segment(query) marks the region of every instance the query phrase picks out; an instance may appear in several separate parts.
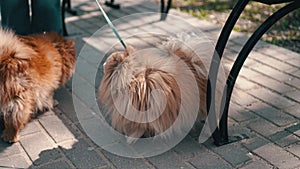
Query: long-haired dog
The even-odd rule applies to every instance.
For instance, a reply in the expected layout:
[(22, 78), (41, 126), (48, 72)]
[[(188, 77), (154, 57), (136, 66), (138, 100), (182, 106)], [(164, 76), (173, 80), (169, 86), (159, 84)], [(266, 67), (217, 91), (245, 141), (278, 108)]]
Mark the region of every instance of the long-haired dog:
[[(169, 136), (171, 134), (161, 134), (171, 129), (172, 132), (187, 132), (188, 127), (192, 125), (196, 119), (200, 120), (206, 117), (207, 113), (206, 106), (206, 95), (209, 67), (213, 53), (213, 51), (210, 44), (190, 34), (184, 34), (180, 36), (168, 38), (157, 47), (137, 50), (129, 46), (126, 51), (114, 52), (109, 56), (104, 65), (104, 74), (98, 92), (98, 98), (101, 105), (105, 107), (104, 112), (110, 118), (112, 127), (127, 136), (127, 141), (131, 142), (143, 136), (155, 136), (160, 134)], [(220, 105), (220, 98), (216, 96), (216, 105)], [(220, 87), (215, 94), (220, 97), (221, 92)]]
[(38, 110), (52, 109), (54, 104), (53, 97), (54, 92), (59, 86), (64, 85), (74, 72), (75, 64), (75, 55), (74, 41), (65, 39), (56, 33), (48, 33), (24, 36), (17, 36), (11, 31), (0, 28), (0, 108), (2, 117), (4, 121), (4, 130), (2, 136), (3, 140), (10, 142), (14, 142), (18, 141), (18, 133), (30, 119), (31, 115)]

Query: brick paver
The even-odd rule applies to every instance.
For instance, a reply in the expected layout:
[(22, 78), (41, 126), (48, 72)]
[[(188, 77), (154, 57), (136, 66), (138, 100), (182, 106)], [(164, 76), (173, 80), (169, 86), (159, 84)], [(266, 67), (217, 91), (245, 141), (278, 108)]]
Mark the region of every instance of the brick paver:
[[(247, 134), (249, 138), (217, 148), (210, 139), (203, 144), (199, 144), (193, 134), (189, 135), (176, 146), (167, 152), (155, 157), (132, 159), (118, 156), (106, 151), (101, 147), (93, 142), (81, 125), (73, 106), (73, 98), (79, 106), (77, 111), (84, 112), (79, 114), (79, 118), (90, 122), (94, 126), (98, 126), (95, 117), (98, 107), (95, 103), (95, 98), (89, 96), (96, 94), (101, 77), (101, 71), (95, 76), (92, 71), (99, 69), (99, 64), (104, 63), (100, 59), (105, 53), (104, 49), (109, 49), (115, 42), (120, 47), (110, 29), (106, 29), (105, 36), (98, 36), (92, 40), (88, 38), (106, 24), (93, 0), (72, 0), (72, 7), (78, 12), (77, 16), (68, 15), (66, 19), (70, 39), (75, 39), (79, 57), (77, 69), (79, 70), (74, 76), (78, 81), (72, 91), (72, 81), (68, 82), (66, 86), (56, 91), (55, 96), (59, 103), (53, 111), (49, 111), (33, 120), (20, 132), (20, 142), (11, 145), (0, 141), (0, 168), (98, 168), (102, 169), (111, 168), (157, 168), (161, 169), (168, 168), (192, 169), (199, 168), (239, 168), (243, 169), (258, 168), (300, 168), (300, 65), (300, 54), (262, 42), (258, 44), (250, 55), (240, 73), (234, 93), (239, 95), (231, 101), (229, 117), (229, 134)], [(215, 42), (220, 32), (221, 27), (172, 9), (166, 21), (159, 21), (159, 14), (151, 13), (126, 17), (132, 14), (147, 12), (159, 12), (159, 5), (149, 1), (137, 1), (125, 0), (120, 2), (122, 6), (120, 10), (105, 8), (122, 36), (126, 38), (137, 33), (144, 33), (148, 31), (170, 35), (185, 31), (201, 31), (211, 40)], [(225, 51), (224, 64), (230, 67), (248, 36), (241, 33), (234, 32)], [(103, 138), (103, 146), (112, 147), (121, 151), (122, 147), (116, 142), (108, 137)], [(150, 44), (157, 42), (160, 38), (146, 39), (129, 39), (127, 43)], [(85, 130), (97, 132), (110, 132), (101, 128), (92, 127)], [(94, 91), (85, 91), (86, 86), (94, 87)], [(185, 23), (191, 23), (194, 27), (188, 27)]]

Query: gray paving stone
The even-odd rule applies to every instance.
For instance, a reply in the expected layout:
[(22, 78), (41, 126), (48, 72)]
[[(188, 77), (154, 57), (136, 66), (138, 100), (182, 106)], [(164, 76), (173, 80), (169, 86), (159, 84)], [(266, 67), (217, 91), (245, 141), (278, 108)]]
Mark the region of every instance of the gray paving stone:
[(79, 19), (81, 20), (76, 20), (72, 22), (74, 25), (80, 28), (85, 30), (87, 28), (95, 26), (91, 24), (83, 19)]
[(255, 67), (257, 67), (261, 65), (263, 65), (259, 63), (255, 60), (250, 57), (248, 57), (250, 58), (246, 60), (243, 67), (244, 67), (248, 69), (250, 69), (260, 74), (262, 74), (262, 73), (257, 71), (256, 69), (255, 71)]
[[(81, 29), (76, 26), (72, 23), (70, 23), (70, 18), (66, 18), (66, 25), (67, 29), (70, 39), (75, 39), (74, 36), (82, 35), (83, 34)], [(77, 53), (78, 51), (78, 49), (81, 49), (76, 47)], [(77, 44), (77, 41), (76, 42)]]
[(269, 143), (268, 142), (268, 141), (264, 139), (259, 137), (254, 137), (256, 138), (245, 139), (247, 140), (242, 140), (242, 145), (246, 147), (248, 150), (252, 151)]
[(300, 118), (300, 104), (295, 104), (295, 105), (288, 107), (284, 109), (283, 110), (288, 113), (298, 118), (299, 120)]
[(239, 105), (240, 105), (244, 107), (250, 108), (252, 104), (259, 101), (257, 98), (255, 98), (251, 95), (247, 93), (242, 91), (243, 90), (236, 90), (238, 94), (238, 96), (236, 100), (234, 101)]
[(246, 66), (250, 64), (248, 64), (240, 70), (240, 75), (248, 79), (252, 79), (258, 77), (262, 75), (261, 73), (253, 70), (253, 67), (255, 66)]
[(250, 57), (254, 59), (258, 62), (269, 66), (274, 68), (280, 71), (284, 71), (289, 70), (295, 68), (295, 67), (289, 64), (282, 62), (282, 60), (277, 59), (264, 54), (262, 54), (258, 49), (257, 53), (256, 51), (251, 52), (249, 56)]
[(299, 78), (300, 78), (300, 71), (299, 67), (295, 67), (295, 68), (287, 70), (286, 72), (290, 74)]
[(58, 149), (54, 148), (53, 144), (54, 142), (47, 136), (43, 133), (42, 132), (38, 132), (30, 135), (24, 136), (20, 141), (22, 146), (28, 155), (35, 165), (39, 165), (50, 161), (55, 160), (62, 157), (62, 155)]
[(299, 159), (300, 157), (300, 142), (297, 142), (297, 143), (290, 145), (286, 148), (286, 150), (292, 153), (298, 157)]
[(233, 167), (231, 166), (222, 159), (215, 154), (211, 152), (207, 151), (209, 152), (205, 152), (190, 160), (187, 162), (191, 163), (191, 165), (198, 169), (217, 169), (215, 168), (229, 169)]
[(296, 89), (284, 83), (284, 81), (279, 81), (272, 78), (264, 75), (261, 75), (254, 78), (251, 78), (250, 80), (264, 87), (277, 92), (280, 93), (284, 93), (289, 92), (294, 90)]
[(21, 150), (20, 144), (18, 142), (13, 144), (10, 144), (5, 142), (1, 140), (0, 143), (0, 158), (4, 158), (9, 156), (19, 154), (21, 153), (20, 148)]
[(287, 146), (288, 145), (299, 141), (299, 138), (293, 135), (292, 133), (285, 130), (278, 132), (270, 136), (269, 135), (269, 139), (283, 147)]
[(176, 168), (185, 169), (190, 167), (186, 164), (185, 164), (183, 160), (172, 151), (169, 151), (165, 153), (160, 155), (148, 158), (146, 159), (149, 160), (151, 164), (155, 166), (157, 168)]
[(283, 61), (287, 61), (295, 58), (295, 54), (292, 53), (295, 53), (288, 50), (286, 50), (280, 47), (272, 45), (269, 45), (259, 49), (259, 52), (261, 52), (269, 56), (271, 56)]
[(65, 125), (57, 116), (53, 115), (54, 116), (47, 116), (39, 119), (39, 120), (46, 130), (56, 143), (67, 140), (74, 139), (76, 138), (74, 136)]
[(260, 89), (257, 89), (249, 91), (249, 94), (253, 95), (253, 96), (258, 98), (280, 109), (282, 109), (291, 106), (295, 104), (296, 103), (282, 96), (267, 89), (263, 88), (258, 88)]
[(194, 140), (194, 139), (189, 136), (186, 136), (186, 138), (180, 142), (177, 146), (172, 149), (181, 156), (184, 160), (192, 158), (202, 153), (207, 151), (207, 147), (206, 149), (202, 144), (200, 144)]
[[(106, 140), (102, 138), (103, 142), (102, 140), (100, 144), (97, 144), (107, 151), (110, 152), (114, 154), (119, 154), (126, 157), (135, 157), (139, 156), (139, 157), (147, 153), (144, 152), (146, 151), (137, 151), (141, 149), (139, 149), (135, 148), (138, 147), (136, 142), (133, 147), (132, 145), (126, 143), (125, 137), (121, 136), (119, 136), (120, 138), (111, 138), (111, 135), (109, 135), (110, 141), (113, 142), (113, 143), (109, 145), (105, 145), (106, 142), (107, 144), (107, 140)], [(150, 146), (146, 144), (142, 144), (143, 148), (144, 148), (148, 150), (152, 150), (153, 149), (148, 149), (146, 148)], [(122, 140), (124, 142), (120, 142), (121, 138)], [(136, 150), (136, 152), (134, 148), (138, 149)]]
[(16, 156), (11, 156), (4, 158), (0, 158), (0, 168), (28, 168), (30, 165), (30, 163), (26, 161), (26, 159), (21, 155), (14, 155)]
[[(74, 164), (76, 168), (94, 168), (103, 166), (107, 165), (106, 163), (99, 154), (95, 151), (94, 152), (94, 148), (90, 146), (87, 142), (81, 139), (73, 145), (71, 149), (63, 149), (63, 151), (66, 155), (69, 160)], [(62, 146), (64, 145), (63, 143)]]
[(241, 169), (272, 169), (275, 167), (273, 166), (272, 166), (266, 162), (262, 160), (255, 160), (253, 161), (252, 161), (246, 165), (240, 168)]
[(253, 107), (256, 114), (260, 115), (261, 116), (279, 126), (286, 126), (290, 124), (294, 123), (298, 120), (297, 119), (283, 112), (268, 105), (263, 103), (254, 103)]
[(232, 104), (230, 105), (232, 109), (233, 110), (229, 112), (229, 116), (235, 120), (239, 122), (242, 122), (257, 118), (258, 116), (256, 115), (251, 111), (250, 110), (243, 107), (234, 103), (230, 103)]
[(80, 122), (81, 124), (82, 120), (89, 119), (101, 116), (99, 115), (98, 114), (94, 112), (89, 108), (75, 95), (73, 95), (74, 102), (76, 105), (76, 118), (77, 116), (79, 120), (80, 119), (79, 123)]
[[(76, 62), (76, 73), (77, 73), (83, 77), (88, 83), (93, 84), (94, 84), (93, 81), (95, 80), (95, 76), (97, 72), (97, 67), (93, 67), (95, 66), (90, 64), (84, 59), (86, 58), (78, 58)], [(100, 64), (100, 59), (98, 61)]]
[[(241, 89), (239, 90), (247, 91), (253, 89), (259, 88), (260, 87), (256, 84), (246, 79), (245, 78), (244, 76), (240, 76), (237, 78), (236, 85), (235, 87)], [(256, 78), (251, 78), (251, 80), (254, 79)]]
[(72, 95), (68, 90), (64, 88), (59, 88), (55, 93), (54, 99), (55, 98), (57, 99), (59, 103), (57, 107), (68, 117), (71, 121), (76, 122), (78, 121), (74, 108), (73, 104)]
[(39, 157), (33, 162), (35, 164), (32, 166), (41, 165), (42, 165), (46, 163), (52, 163), (57, 160), (63, 157), (63, 155), (59, 149), (57, 148), (52, 148), (54, 149), (50, 149), (44, 150), (39, 153)]
[(282, 130), (282, 128), (278, 127), (270, 122), (264, 119), (260, 118), (257, 119), (253, 120), (251, 120), (249, 121), (247, 126), (251, 129), (257, 132), (266, 137), (273, 134), (278, 132)]
[(62, 120), (65, 126), (73, 136), (75, 138), (81, 138), (83, 137), (83, 133), (76, 127), (76, 123), (73, 123), (60, 109), (56, 108), (55, 111), (58, 118), (61, 119), (61, 122)]
[(239, 143), (231, 143), (233, 144), (222, 145), (224, 146), (216, 147), (213, 150), (213, 151), (218, 154), (224, 159), (232, 165), (232, 166), (237, 167), (237, 166), (245, 163), (252, 159), (247, 155), (248, 153), (249, 152), (245, 149), (241, 147)]
[[(179, 16), (183, 18), (186, 18), (186, 22), (187, 21), (194, 26), (197, 26), (198, 27), (205, 32), (216, 31), (220, 31), (221, 29), (220, 27), (210, 23), (204, 20), (200, 20), (192, 17), (188, 17), (188, 15), (186, 15), (174, 10), (169, 11), (171, 15)], [(214, 35), (213, 39), (217, 39), (216, 35)]]
[(299, 159), (283, 149), (271, 143), (270, 143), (263, 146), (258, 148), (259, 149), (254, 150), (254, 152), (263, 158), (276, 166), (276, 167), (288, 169), (289, 168), (294, 168), (300, 165), (300, 161)]
[(60, 161), (56, 161), (42, 166), (40, 166), (36, 168), (43, 169), (65, 169), (76, 168), (72, 166), (70, 164), (64, 160), (58, 160)]
[(82, 36), (86, 35), (86, 33), (82, 33), (84, 34), (80, 36), (76, 36), (75, 39), (76, 43), (75, 44), (76, 51), (79, 52), (85, 43), (83, 39), (82, 41)]
[(34, 133), (39, 132), (41, 131), (41, 127), (37, 120), (35, 119), (33, 120), (26, 125), (25, 124), (24, 130), (23, 128), (19, 134), (21, 136), (22, 136)]
[(90, 4), (88, 4), (88, 1), (86, 4), (79, 7), (80, 10), (83, 11), (87, 12), (92, 11), (98, 10), (98, 7), (94, 5)]
[(85, 85), (77, 86), (76, 85), (73, 89), (73, 94), (77, 96), (83, 103), (89, 107), (91, 107), (95, 104), (93, 103), (97, 103), (97, 94), (95, 90), (95, 86), (89, 85), (91, 84), (86, 83)]
[(112, 154), (106, 151), (103, 151), (104, 155), (108, 158), (117, 169), (146, 169), (153, 168), (153, 166), (151, 166), (148, 164), (147, 164), (145, 159), (137, 158), (139, 159), (131, 158), (121, 157), (117, 155)]
[(284, 129), (286, 130), (293, 133), (298, 136), (300, 137), (300, 123), (295, 123), (290, 126)]
[[(230, 41), (230, 45), (228, 47), (230, 50), (236, 53), (239, 53), (241, 51), (242, 47), (242, 45), (241, 44), (233, 43), (235, 42), (230, 40), (229, 43)], [(217, 36), (216, 38), (218, 38)]]
[(299, 59), (299, 54), (295, 53), (289, 55), (292, 57), (294, 57), (294, 58), (286, 60), (283, 61), (287, 63), (293, 65), (297, 67), (299, 67), (300, 60)]
[(257, 135), (253, 132), (242, 123), (240, 123), (232, 122), (228, 121), (228, 129), (229, 137), (239, 137), (243, 139), (245, 139), (252, 138), (256, 136)]
[(294, 135), (291, 134), (287, 136), (280, 139), (274, 142), (277, 144), (281, 146), (281, 147), (285, 147), (291, 144), (296, 143), (300, 141), (300, 138)]
[(258, 64), (257, 66), (253, 67), (254, 70), (258, 72), (260, 72), (260, 73), (273, 78), (279, 81), (287, 81), (291, 79), (292, 77), (293, 76), (286, 74), (288, 73), (281, 72), (277, 70), (266, 65)]
[(293, 99), (298, 102), (300, 102), (300, 90), (294, 89), (296, 90), (289, 91), (291, 92), (284, 93), (284, 95)]
[(249, 38), (249, 36), (239, 32), (236, 32), (234, 31), (231, 36), (231, 41), (232, 41), (237, 44), (244, 44)]
[(300, 79), (295, 77), (293, 77), (289, 78), (289, 79), (284, 81), (285, 83), (291, 85), (296, 88), (299, 89), (300, 89), (299, 85), (300, 83)]
[(86, 45), (82, 51), (81, 50), (80, 56), (85, 58), (84, 59), (92, 66), (95, 67), (99, 68), (98, 67), (101, 60), (101, 58), (104, 58), (104, 52), (102, 51), (97, 50), (92, 47), (88, 45)]

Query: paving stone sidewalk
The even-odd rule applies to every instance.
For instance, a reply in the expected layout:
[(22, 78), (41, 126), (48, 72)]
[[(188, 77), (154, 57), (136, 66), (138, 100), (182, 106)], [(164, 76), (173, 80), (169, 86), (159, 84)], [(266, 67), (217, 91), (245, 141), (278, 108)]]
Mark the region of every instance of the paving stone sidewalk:
[[(76, 16), (68, 15), (66, 21), (70, 39), (75, 39), (78, 55), (77, 70), (74, 78), (79, 79), (72, 89), (72, 81), (55, 93), (55, 98), (59, 103), (53, 111), (46, 112), (29, 123), (21, 133), (20, 142), (10, 145), (0, 140), (0, 168), (122, 168), (127, 169), (136, 168), (179, 169), (238, 168), (244, 169), (259, 168), (272, 168), (293, 169), (300, 168), (300, 54), (292, 52), (286, 49), (260, 42), (251, 53), (240, 73), (234, 93), (240, 96), (232, 101), (229, 116), (229, 129), (230, 135), (239, 134), (246, 134), (250, 138), (216, 148), (211, 138), (202, 144), (198, 143), (193, 135), (189, 135), (176, 146), (170, 150), (160, 155), (148, 158), (138, 158), (134, 159), (118, 156), (104, 150), (92, 141), (83, 128), (77, 116), (76, 111), (81, 111), (79, 117), (89, 119), (98, 108), (94, 95), (99, 85), (101, 75), (95, 76), (94, 70), (98, 70), (101, 56), (110, 50), (111, 45), (119, 46), (115, 37), (108, 28), (97, 6), (94, 0), (72, 0), (72, 8), (78, 12)], [(157, 34), (170, 35), (186, 31), (200, 31), (209, 39), (215, 42), (222, 28), (215, 25), (172, 9), (166, 21), (159, 21), (160, 14), (156, 13), (142, 14), (148, 12), (158, 12), (160, 8), (158, 4), (148, 1), (140, 1), (124, 0), (118, 1), (122, 6), (120, 10), (105, 8), (110, 18), (115, 21), (116, 26), (122, 36), (128, 38), (128, 43), (139, 44), (148, 43), (147, 39), (141, 40), (129, 37), (149, 31)], [(234, 31), (225, 52), (224, 64), (231, 66), (243, 44), (247, 40), (247, 36)], [(86, 91), (86, 87), (91, 87), (94, 91)], [(73, 101), (78, 105), (75, 111)], [(191, 27), (183, 22), (189, 23), (194, 26)], [(106, 25), (102, 30), (98, 31), (103, 25)], [(154, 38), (151, 42), (160, 40)]]

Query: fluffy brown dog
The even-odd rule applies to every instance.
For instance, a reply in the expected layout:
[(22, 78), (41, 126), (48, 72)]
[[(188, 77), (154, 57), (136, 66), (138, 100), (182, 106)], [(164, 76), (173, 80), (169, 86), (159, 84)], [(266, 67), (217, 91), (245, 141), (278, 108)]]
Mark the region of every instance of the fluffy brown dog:
[(17, 36), (12, 31), (0, 29), (0, 106), (5, 128), (2, 135), (3, 140), (10, 142), (14, 142), (18, 141), (18, 133), (30, 119), (30, 116), (35, 112), (39, 110), (52, 109), (54, 103), (53, 98), (54, 90), (58, 88), (60, 85), (64, 85), (71, 76), (74, 71), (75, 63), (75, 53), (74, 42), (71, 40), (66, 40), (55, 33), (48, 33), (25, 36)]
[[(206, 98), (207, 76), (211, 59), (213, 53), (212, 46), (208, 43), (189, 35), (183, 35), (182, 37), (170, 38), (157, 47), (138, 50), (128, 47), (127, 51), (115, 52), (110, 55), (104, 65), (104, 74), (99, 89), (99, 103), (105, 107), (105, 113), (111, 120), (111, 125), (117, 130), (127, 136), (127, 141), (131, 142), (142, 136), (152, 136), (162, 134), (170, 128), (176, 132), (189, 132), (185, 130), (196, 121), (194, 119), (202, 119), (206, 117)], [(217, 96), (216, 105), (220, 105), (220, 98)], [(221, 90), (219, 90), (215, 93), (220, 96)], [(163, 136), (169, 136), (169, 133)]]

